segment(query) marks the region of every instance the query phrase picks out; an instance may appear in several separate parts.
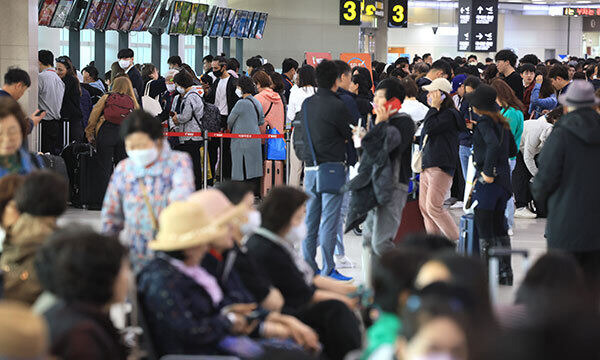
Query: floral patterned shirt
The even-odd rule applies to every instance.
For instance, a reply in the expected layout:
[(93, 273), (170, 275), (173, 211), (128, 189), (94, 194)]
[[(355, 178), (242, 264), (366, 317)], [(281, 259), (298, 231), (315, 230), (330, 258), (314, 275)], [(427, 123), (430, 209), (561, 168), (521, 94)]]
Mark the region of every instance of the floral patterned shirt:
[(158, 219), (160, 212), (173, 202), (186, 200), (189, 195), (195, 191), (195, 185), (191, 157), (185, 153), (171, 150), (167, 142), (165, 143), (157, 161), (150, 168), (140, 168), (128, 159), (121, 161), (116, 168), (111, 178), (104, 200), (102, 211), (102, 231), (107, 234), (118, 235), (130, 248), (132, 261), (135, 269), (139, 269), (145, 262), (153, 258), (153, 253), (147, 246), (148, 242), (155, 238), (156, 232), (152, 224), (152, 219), (143, 197), (143, 192), (138, 179), (142, 178), (150, 201), (154, 215)]

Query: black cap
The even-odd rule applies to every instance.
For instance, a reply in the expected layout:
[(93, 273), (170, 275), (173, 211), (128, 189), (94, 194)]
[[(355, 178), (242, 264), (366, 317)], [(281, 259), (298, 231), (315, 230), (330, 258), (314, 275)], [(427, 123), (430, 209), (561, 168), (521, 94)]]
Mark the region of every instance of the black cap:
[(496, 102), (497, 94), (496, 90), (492, 87), (485, 84), (480, 84), (474, 91), (470, 93), (465, 95), (465, 99), (466, 99), (470, 106), (475, 107), (481, 110), (487, 111), (496, 112), (498, 108)]

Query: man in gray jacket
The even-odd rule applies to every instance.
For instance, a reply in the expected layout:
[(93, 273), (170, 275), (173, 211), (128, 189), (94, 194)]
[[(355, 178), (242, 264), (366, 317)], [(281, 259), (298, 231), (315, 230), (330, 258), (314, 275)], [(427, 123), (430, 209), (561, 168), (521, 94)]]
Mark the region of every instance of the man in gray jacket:
[(42, 50), (38, 51), (39, 69), (38, 86), (39, 90), (38, 97), (39, 109), (46, 112), (42, 122), (42, 127), (41, 146), (41, 151), (45, 153), (48, 152), (57, 155), (61, 152), (63, 146), (61, 112), (62, 105), (65, 88), (65, 84), (57, 74), (54, 68), (54, 55), (49, 50)]

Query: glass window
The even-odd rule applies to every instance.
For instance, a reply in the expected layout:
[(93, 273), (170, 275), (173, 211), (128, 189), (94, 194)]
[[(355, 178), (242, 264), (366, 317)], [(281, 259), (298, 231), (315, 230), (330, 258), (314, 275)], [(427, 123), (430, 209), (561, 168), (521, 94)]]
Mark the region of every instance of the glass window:
[(69, 30), (67, 29), (61, 29), (60, 32), (60, 54), (57, 56), (55, 53), (55, 57), (69, 54)]
[(92, 61), (95, 59), (95, 45), (94, 47), (95, 34), (93, 30), (81, 30), (80, 33), (80, 69), (82, 69), (88, 65)]
[(135, 57), (135, 62), (142, 64), (151, 62), (151, 34), (147, 32), (131, 32), (129, 38), (129, 47), (134, 51)]
[(160, 66), (162, 75), (164, 75), (168, 70), (169, 69), (167, 61), (170, 55), (169, 52), (169, 44), (170, 38), (168, 34), (164, 33), (161, 36), (161, 62)]

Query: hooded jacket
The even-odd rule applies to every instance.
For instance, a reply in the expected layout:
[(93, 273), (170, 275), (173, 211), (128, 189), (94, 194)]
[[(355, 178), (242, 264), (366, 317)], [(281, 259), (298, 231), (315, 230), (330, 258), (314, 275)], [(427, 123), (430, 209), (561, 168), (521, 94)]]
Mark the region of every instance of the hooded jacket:
[(545, 142), (551, 133), (553, 128), (552, 124), (548, 123), (545, 115), (537, 119), (525, 121), (519, 149), (522, 152), (525, 164), (532, 176), (536, 176), (538, 169), (535, 159), (535, 157), (540, 153)]
[(597, 222), (600, 217), (600, 210), (596, 200), (600, 198), (600, 188), (598, 184), (600, 169), (595, 163), (600, 156), (600, 115), (591, 108), (580, 108), (567, 114), (556, 123), (538, 158), (539, 170), (531, 187), (532, 193), (537, 202), (547, 205), (548, 213), (546, 236), (549, 248), (558, 249), (575, 252), (594, 251), (600, 250)]
[(439, 111), (435, 108), (431, 108), (425, 118), (421, 138), (423, 142), (425, 135), (429, 136), (423, 150), (423, 156), (422, 163), (423, 169), (438, 167), (451, 176), (453, 176), (455, 170), (458, 165), (459, 137), (459, 133), (466, 130), (465, 122), (459, 112), (455, 109), (446, 109)]
[(261, 103), (265, 117), (265, 123), (260, 126), (261, 134), (265, 134), (267, 125), (278, 130), (280, 134), (284, 134), (285, 114), (285, 110), (283, 102), (280, 95), (276, 92), (269, 88), (265, 89), (255, 96), (255, 99)]

